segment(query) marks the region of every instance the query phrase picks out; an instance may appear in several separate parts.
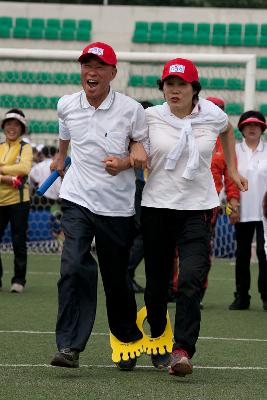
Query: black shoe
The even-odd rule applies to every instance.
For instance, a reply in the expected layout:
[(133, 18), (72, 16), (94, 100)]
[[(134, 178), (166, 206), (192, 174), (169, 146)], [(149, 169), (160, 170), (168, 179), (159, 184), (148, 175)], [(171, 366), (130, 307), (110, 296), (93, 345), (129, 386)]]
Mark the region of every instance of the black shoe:
[(263, 300), (263, 308), (266, 312), (267, 310), (267, 300)]
[(160, 354), (155, 354), (157, 355), (151, 354), (151, 361), (154, 367), (160, 369), (168, 368), (169, 364), (170, 366), (171, 357), (171, 353), (166, 353), (162, 355)]
[(243, 297), (238, 294), (235, 293), (235, 299), (231, 305), (229, 306), (229, 310), (245, 310), (249, 309), (250, 305), (250, 296)]
[(78, 368), (79, 366), (79, 352), (74, 350), (72, 350), (69, 348), (64, 348), (55, 354), (51, 362), (52, 367), (53, 366), (71, 368)]
[(135, 293), (144, 293), (145, 291), (145, 289), (137, 283), (134, 279), (130, 279), (133, 289)]
[(169, 290), (168, 293), (167, 302), (170, 303), (176, 303), (177, 295), (177, 293), (171, 290)]
[(137, 358), (132, 359), (130, 358), (126, 361), (122, 360), (117, 363), (116, 364), (119, 369), (123, 371), (132, 371), (135, 367), (137, 362)]

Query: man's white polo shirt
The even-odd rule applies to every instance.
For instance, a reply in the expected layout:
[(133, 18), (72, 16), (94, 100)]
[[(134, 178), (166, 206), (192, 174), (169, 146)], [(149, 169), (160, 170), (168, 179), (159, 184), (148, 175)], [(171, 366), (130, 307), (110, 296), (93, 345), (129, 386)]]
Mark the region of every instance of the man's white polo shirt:
[[(151, 167), (147, 181), (143, 193), (142, 206), (160, 208), (166, 208), (180, 210), (197, 210), (210, 209), (219, 205), (218, 197), (210, 168), (212, 153), (218, 134), (227, 130), (228, 120), (227, 115), (218, 107), (209, 101), (201, 98), (194, 108), (191, 114), (184, 118), (180, 119), (172, 114), (167, 102), (160, 106), (151, 107), (146, 109), (146, 113), (149, 130), (151, 163)], [(190, 161), (189, 152), (189, 136), (185, 141), (185, 145), (183, 150), (172, 169), (166, 169), (166, 160), (171, 151), (181, 142), (182, 132), (186, 127), (189, 126), (191, 136), (190, 140), (194, 139), (194, 145), (198, 154), (198, 166), (193, 175), (188, 179), (184, 178), (187, 165)]]
[(59, 138), (63, 140), (71, 140), (71, 165), (63, 180), (60, 193), (60, 197), (85, 207), (97, 214), (111, 216), (130, 216), (134, 214), (135, 174), (132, 168), (121, 172), (116, 176), (112, 176), (105, 171), (105, 164), (101, 161), (108, 156), (113, 155), (120, 158), (127, 156), (130, 139), (143, 143), (146, 150), (148, 150), (148, 130), (143, 107), (139, 103), (127, 96), (111, 90), (107, 97), (97, 109), (90, 105), (83, 90), (79, 92), (64, 96), (58, 101), (59, 133)]
[(261, 140), (254, 152), (252, 151), (243, 140), (242, 142), (236, 144), (236, 149), (238, 170), (240, 174), (248, 179), (248, 191), (240, 193), (240, 222), (261, 221), (263, 216), (262, 203), (264, 194), (267, 189), (267, 144)]

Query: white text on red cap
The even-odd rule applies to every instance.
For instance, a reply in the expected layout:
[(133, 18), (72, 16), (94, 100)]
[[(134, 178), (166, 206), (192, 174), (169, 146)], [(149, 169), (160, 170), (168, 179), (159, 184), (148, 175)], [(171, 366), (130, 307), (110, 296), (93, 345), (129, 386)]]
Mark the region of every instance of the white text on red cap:
[(180, 73), (184, 73), (185, 71), (185, 66), (180, 64), (174, 64), (172, 65), (171, 65), (169, 69), (169, 73), (173, 73), (177, 72)]
[(97, 47), (92, 47), (94, 48), (90, 48), (88, 51), (88, 53), (91, 53), (99, 56), (103, 56), (104, 52), (104, 49)]

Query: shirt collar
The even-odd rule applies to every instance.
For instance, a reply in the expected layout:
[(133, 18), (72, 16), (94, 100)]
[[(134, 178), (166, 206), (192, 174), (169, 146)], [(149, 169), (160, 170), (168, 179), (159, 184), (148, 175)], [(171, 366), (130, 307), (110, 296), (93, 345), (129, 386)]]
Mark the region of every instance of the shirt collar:
[[(182, 119), (193, 117), (197, 115), (200, 112), (201, 108), (199, 101), (198, 100), (195, 104), (193, 109), (191, 113)], [(173, 115), (167, 102), (163, 103), (163, 113), (166, 115)]]
[[(256, 149), (254, 150), (261, 153), (264, 149), (264, 144), (262, 140), (260, 138), (260, 141)], [(241, 143), (241, 147), (242, 151), (251, 151), (251, 150), (247, 145), (245, 141), (245, 139), (243, 139), (243, 141)]]
[[(105, 110), (109, 109), (111, 106), (113, 102), (115, 94), (115, 93), (110, 87), (110, 90), (107, 96), (97, 109)], [(86, 97), (85, 91), (83, 89), (81, 92), (81, 107), (86, 109), (89, 108), (96, 109), (92, 106), (91, 106)]]

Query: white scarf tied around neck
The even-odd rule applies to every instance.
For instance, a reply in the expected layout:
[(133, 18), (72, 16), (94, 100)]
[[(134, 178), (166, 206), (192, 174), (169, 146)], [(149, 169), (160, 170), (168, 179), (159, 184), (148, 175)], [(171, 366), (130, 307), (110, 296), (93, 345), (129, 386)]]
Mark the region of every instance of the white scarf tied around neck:
[(193, 180), (199, 167), (199, 152), (195, 137), (194, 136), (190, 119), (178, 120), (171, 116), (169, 112), (167, 103), (164, 103), (162, 108), (161, 117), (168, 123), (172, 126), (180, 129), (182, 128), (180, 137), (174, 148), (170, 151), (166, 157), (165, 170), (171, 170), (175, 169), (176, 164), (187, 144), (188, 144), (189, 156), (186, 167), (183, 173), (182, 177), (188, 180)]

